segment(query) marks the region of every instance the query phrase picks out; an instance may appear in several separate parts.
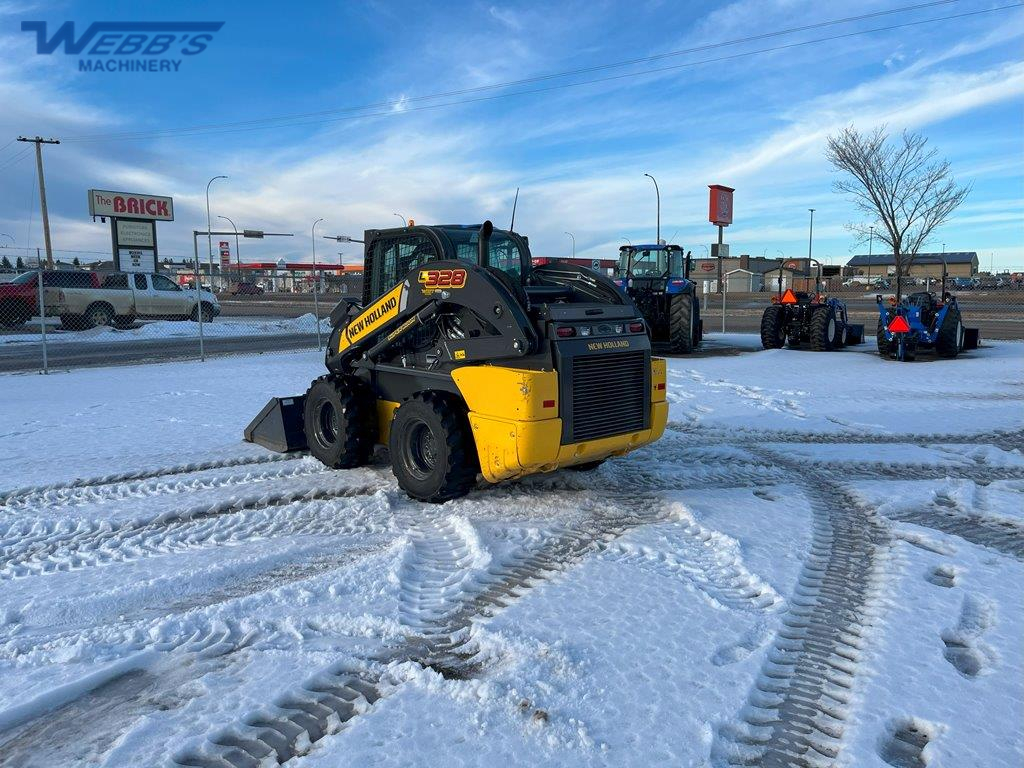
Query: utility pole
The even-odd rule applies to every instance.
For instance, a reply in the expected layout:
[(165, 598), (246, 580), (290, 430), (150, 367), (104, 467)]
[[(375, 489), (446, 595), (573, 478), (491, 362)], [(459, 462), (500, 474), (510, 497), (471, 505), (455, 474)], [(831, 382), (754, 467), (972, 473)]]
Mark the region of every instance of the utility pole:
[(53, 268), (52, 248), (48, 216), (41, 147), (42, 144), (60, 144), (59, 139), (47, 139), (37, 136), (33, 138), (25, 137), (19, 137), (18, 142), (30, 142), (35, 144), (38, 177), (40, 193), (41, 212), (44, 232), (44, 242), (46, 251), (47, 265), (49, 269)]

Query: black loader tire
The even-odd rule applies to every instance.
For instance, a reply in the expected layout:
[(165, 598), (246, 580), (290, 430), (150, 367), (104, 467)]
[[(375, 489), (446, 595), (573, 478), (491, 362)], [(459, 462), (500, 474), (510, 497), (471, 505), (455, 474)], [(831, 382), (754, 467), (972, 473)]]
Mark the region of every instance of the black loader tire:
[(781, 305), (774, 304), (765, 308), (762, 318), (760, 332), (763, 349), (778, 349), (784, 347), (786, 336), (784, 318), (785, 309)]
[(841, 327), (832, 307), (824, 304), (813, 308), (810, 324), (810, 338), (811, 348), (815, 351), (830, 351), (840, 346)]
[(397, 409), (390, 429), (389, 448), (393, 471), (401, 488), (410, 496), (421, 501), (439, 503), (463, 496), (474, 486), (480, 465), (464, 403), (447, 393), (425, 392), (404, 403)]
[(328, 467), (336, 469), (357, 467), (367, 463), (372, 453), (377, 438), (376, 407), (374, 397), (365, 383), (355, 377), (328, 375), (315, 380), (307, 391), (304, 409), (304, 429), (311, 454)]
[(959, 311), (955, 309), (951, 309), (944, 318), (936, 338), (935, 349), (938, 356), (944, 358), (955, 358), (962, 351), (964, 334), (962, 321)]
[(669, 297), (669, 339), (671, 351), (676, 353), (687, 354), (692, 352), (694, 347), (693, 312), (694, 296), (690, 293), (681, 293)]
[(886, 327), (881, 318), (879, 318), (877, 328), (876, 337), (877, 351), (880, 356), (885, 357), (891, 357), (895, 356), (897, 350), (898, 344), (895, 339), (891, 341), (887, 341), (885, 337)]

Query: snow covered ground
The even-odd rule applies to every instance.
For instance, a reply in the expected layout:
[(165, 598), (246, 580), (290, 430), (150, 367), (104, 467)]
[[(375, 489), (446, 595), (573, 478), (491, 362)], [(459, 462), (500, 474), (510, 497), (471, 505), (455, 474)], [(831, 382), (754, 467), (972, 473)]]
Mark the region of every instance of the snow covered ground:
[(271, 394), (301, 393), (323, 366), (316, 352), (0, 378), (0, 766), (287, 765), (304, 768), (358, 765), (858, 766), (1020, 766), (1024, 761), (1024, 344), (1001, 341), (955, 361), (885, 363), (867, 349), (828, 354), (758, 350), (753, 336), (710, 336), (707, 355), (670, 360), (671, 427), (659, 443), (586, 473), (562, 472), (488, 488), (439, 507), (410, 502), (398, 489), (383, 456), (364, 469), (330, 473), (308, 458), (275, 456), (240, 441), (242, 428)]
[[(47, 322), (46, 341), (53, 344), (111, 342), (128, 343), (152, 339), (171, 339), (194, 338), (198, 340), (200, 327), (197, 322), (168, 320), (142, 321), (135, 327), (127, 329), (117, 329), (106, 325), (86, 330), (71, 330), (60, 327), (57, 318)], [(308, 333), (313, 336), (316, 332), (316, 320), (312, 312), (295, 318), (267, 319), (263, 318), (221, 317), (203, 325), (203, 335), (208, 338), (229, 338)], [(38, 317), (28, 322), (21, 333), (0, 333), (0, 345), (11, 344), (39, 343), (43, 339), (38, 327)], [(331, 329), (329, 319), (321, 318), (321, 333), (329, 334)]]

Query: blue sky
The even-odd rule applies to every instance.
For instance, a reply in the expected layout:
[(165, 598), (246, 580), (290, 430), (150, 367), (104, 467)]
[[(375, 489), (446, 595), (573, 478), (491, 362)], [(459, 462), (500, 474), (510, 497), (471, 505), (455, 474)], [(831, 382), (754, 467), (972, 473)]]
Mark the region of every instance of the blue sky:
[[(824, 21), (916, 4), (914, 0), (844, 3), (756, 0), (730, 2), (534, 3), (183, 3), (94, 2), (39, 3), (0, 0), (0, 147), (19, 134), (57, 136), (66, 142), (44, 149), (54, 248), (107, 251), (110, 229), (88, 219), (85, 190), (91, 187), (172, 195), (178, 219), (158, 229), (163, 256), (191, 253), (190, 230), (206, 228), (205, 185), (212, 175), (227, 174), (212, 190), (213, 215), (228, 215), (240, 226), (296, 233), (295, 239), (242, 243), (243, 258), (309, 260), (312, 220), (325, 217), (324, 233), (360, 234), (365, 228), (396, 225), (395, 211), (424, 223), (493, 221), (506, 227), (516, 186), (522, 187), (516, 223), (539, 256), (567, 256), (572, 231), (581, 257), (610, 257), (625, 240), (653, 240), (655, 199), (648, 171), (662, 187), (662, 233), (701, 255), (716, 235), (707, 218), (707, 183), (736, 186), (735, 224), (726, 231), (733, 253), (805, 255), (809, 207), (816, 208), (814, 254), (835, 263), (861, 251), (843, 226), (858, 216), (848, 201), (831, 190), (833, 177), (822, 155), (826, 135), (846, 125), (922, 131), (951, 163), (958, 180), (974, 184), (970, 198), (935, 236), (934, 250), (978, 250), (983, 267), (1024, 269), (1024, 9), (1018, 8), (711, 62), (715, 58), (838, 34), (1008, 5), (967, 0), (516, 88), (534, 89), (612, 75), (634, 75), (610, 81), (439, 107), (416, 97), (655, 55)], [(23, 20), (75, 21), (79, 33), (92, 21), (224, 21), (207, 50), (169, 73), (81, 73), (76, 55), (37, 55), (34, 36), (19, 29)], [(42, 244), (33, 158), (16, 142), (0, 150), (0, 230), (31, 249)], [(124, 139), (115, 136), (382, 104), (371, 111), (326, 114), (283, 127)], [(340, 248), (321, 238), (317, 253), (334, 257)], [(687, 64), (661, 73), (641, 70)]]

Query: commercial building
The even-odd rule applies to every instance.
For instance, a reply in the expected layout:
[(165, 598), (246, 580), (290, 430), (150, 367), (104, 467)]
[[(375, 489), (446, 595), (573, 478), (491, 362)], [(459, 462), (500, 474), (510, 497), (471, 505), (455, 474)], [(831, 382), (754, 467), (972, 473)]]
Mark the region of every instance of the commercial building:
[[(910, 261), (908, 275), (914, 277), (941, 277), (945, 260), (948, 277), (972, 277), (977, 275), (979, 270), (979, 260), (976, 252), (948, 252), (946, 253), (920, 253), (913, 257), (904, 257)], [(893, 254), (876, 254), (872, 255), (861, 254), (853, 256), (846, 264), (845, 275), (850, 276), (884, 277), (895, 275), (895, 260)]]

